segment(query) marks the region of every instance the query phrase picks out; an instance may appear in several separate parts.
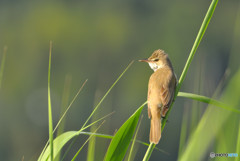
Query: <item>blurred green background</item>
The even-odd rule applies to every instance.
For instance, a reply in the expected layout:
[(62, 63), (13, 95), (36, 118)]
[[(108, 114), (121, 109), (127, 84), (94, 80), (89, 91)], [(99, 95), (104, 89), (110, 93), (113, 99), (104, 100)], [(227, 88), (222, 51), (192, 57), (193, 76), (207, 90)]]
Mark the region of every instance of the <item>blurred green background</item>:
[[(53, 40), (51, 83), (54, 126), (59, 118), (64, 84), (66, 77), (71, 77), (70, 100), (72, 99), (83, 82), (88, 78), (88, 82), (67, 115), (66, 119), (65, 130), (78, 130), (90, 114), (94, 106), (101, 98), (123, 70), (131, 61), (149, 57), (153, 51), (159, 48), (163, 49), (168, 53), (178, 77), (180, 76), (185, 63), (206, 12), (210, 4), (208, 0), (198, 1), (194, 0), (154, 1), (130, 0), (112, 1), (108, 0), (96, 1), (13, 1), (4, 1), (0, 2), (0, 37), (1, 59), (4, 46), (8, 46), (2, 85), (0, 92), (0, 160), (21, 160), (24, 155), (24, 160), (36, 160), (48, 138), (47, 97), (47, 80), (49, 41)], [(239, 50), (240, 41), (239, 12), (239, 0), (220, 1), (220, 0), (206, 33), (193, 61), (181, 91), (191, 92), (212, 97), (227, 68), (230, 72), (227, 79), (237, 71), (240, 59)], [(98, 132), (112, 135), (137, 108), (146, 100), (148, 79), (152, 72), (148, 65), (135, 61), (131, 67), (111, 92), (98, 111), (96, 119), (101, 117), (113, 111), (116, 111), (111, 117), (107, 118), (105, 123)], [(194, 108), (191, 100), (177, 98), (165, 129), (160, 144), (156, 146), (170, 154), (170, 156), (154, 150), (151, 160), (176, 160), (178, 156), (179, 141), (183, 112), (190, 114), (193, 109), (201, 111), (194, 118), (197, 123), (207, 104), (198, 103), (198, 107)], [(149, 123), (147, 116), (147, 107), (143, 111), (143, 120), (137, 138), (148, 143)], [(96, 138), (96, 160), (102, 160), (110, 140)], [(140, 144), (135, 160), (142, 160), (147, 147)], [(80, 136), (75, 146), (80, 147), (87, 137)], [(80, 154), (84, 161), (87, 157), (87, 146)], [(69, 159), (75, 153), (74, 149), (69, 155)]]

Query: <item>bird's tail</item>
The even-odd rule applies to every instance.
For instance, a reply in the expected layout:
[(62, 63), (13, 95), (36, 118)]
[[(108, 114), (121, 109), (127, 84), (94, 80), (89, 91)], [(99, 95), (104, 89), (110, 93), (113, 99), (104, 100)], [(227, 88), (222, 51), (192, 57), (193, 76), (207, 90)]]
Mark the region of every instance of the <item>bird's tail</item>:
[(150, 133), (149, 137), (150, 143), (158, 144), (161, 137), (161, 119), (157, 118), (152, 118), (151, 120)]

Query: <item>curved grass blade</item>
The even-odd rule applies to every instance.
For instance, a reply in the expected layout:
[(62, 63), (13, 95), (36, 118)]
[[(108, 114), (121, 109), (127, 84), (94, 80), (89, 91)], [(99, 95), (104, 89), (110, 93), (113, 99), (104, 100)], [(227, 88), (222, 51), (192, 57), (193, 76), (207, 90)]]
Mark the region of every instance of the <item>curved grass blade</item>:
[[(72, 160), (73, 161), (75, 161), (76, 158), (84, 146), (85, 144), (86, 146), (86, 144), (92, 137), (93, 136), (95, 135), (90, 135), (89, 137), (84, 143), (75, 155)], [(103, 121), (97, 128), (94, 132), (94, 133), (97, 132), (97, 131), (102, 125), (105, 121)]]
[[(86, 127), (82, 129), (81, 129), (78, 131), (69, 131), (62, 134), (55, 138), (53, 142), (54, 144), (54, 154), (53, 158), (55, 159), (55, 158), (59, 153), (65, 144), (69, 141), (74, 137), (80, 134), (82, 134), (82, 131), (87, 128)], [(38, 161), (45, 161), (49, 158), (50, 152), (50, 148), (49, 144), (46, 148), (46, 149), (42, 155), (40, 155), (39, 159), (38, 157)], [(111, 115), (112, 113), (109, 114), (97, 120), (90, 125), (88, 125), (88, 127), (91, 126), (100, 121)]]
[[(204, 34), (211, 19), (215, 9), (218, 2), (218, 0), (212, 0), (212, 3), (211, 3), (204, 19), (199, 31), (192, 48), (187, 61), (184, 68), (180, 78), (179, 81), (175, 94), (173, 101), (176, 97), (186, 76), (188, 70), (193, 58), (198, 47)], [(155, 148), (155, 144), (153, 144), (151, 143), (146, 153), (145, 154), (143, 161), (148, 161), (154, 148)], [(165, 117), (162, 121), (162, 131), (163, 131), (167, 120), (172, 108), (174, 102), (174, 100), (172, 104), (171, 104), (169, 109)]]
[[(53, 142), (54, 146), (53, 158), (55, 158), (65, 144), (74, 137), (78, 135), (79, 135), (79, 131), (69, 131), (67, 132), (66, 132), (62, 134), (55, 138)], [(41, 159), (41, 160), (45, 161), (48, 160), (50, 152), (50, 150), (51, 150), (49, 146), (48, 146), (45, 151)]]
[[(174, 99), (175, 101), (176, 96), (177, 96), (183, 82), (185, 78), (190, 65), (192, 60), (199, 45), (204, 34), (211, 19), (215, 9), (218, 2), (218, 0), (212, 0), (212, 3), (211, 3), (204, 19), (197, 36), (192, 48), (191, 52), (190, 52), (189, 56), (182, 73), (180, 78), (179, 81), (175, 94)], [(162, 122), (162, 132), (164, 128), (168, 117), (171, 111), (172, 107), (174, 103), (174, 100), (170, 107), (165, 117)]]
[(61, 122), (62, 120), (65, 116), (68, 111), (72, 105), (73, 103), (76, 99), (79, 94), (87, 82), (89, 80), (86, 79), (80, 88), (77, 93), (74, 97), (73, 99), (63, 114), (59, 120), (56, 126), (57, 127), (55, 127), (53, 132), (55, 132), (57, 128)]
[[(99, 107), (103, 101), (109, 93), (111, 90), (116, 84), (128, 69), (133, 63), (134, 62), (133, 60), (121, 74), (109, 89), (97, 105), (94, 109), (93, 111), (88, 118), (82, 127), (79, 131), (79, 132), (83, 130), (97, 122), (97, 121), (87, 126), (86, 125), (87, 123), (95, 112)], [(50, 94), (50, 74), (51, 60), (51, 56), (52, 42), (50, 42), (50, 48), (49, 59), (49, 63), (48, 80), (49, 85), (48, 83), (49, 91), (48, 89), (49, 96), (49, 100), (50, 100), (49, 104), (51, 105)], [(48, 152), (45, 151), (46, 147), (47, 146), (45, 146), (38, 159), (38, 161), (41, 161), (43, 157), (44, 156), (49, 156)], [(70, 104), (66, 111), (61, 118), (58, 123), (55, 129), (53, 130), (55, 131), (57, 127), (66, 113), (69, 108), (74, 101), (76, 97), (79, 93), (81, 89), (80, 89), (76, 96), (75, 96), (73, 100)], [(50, 145), (51, 149), (52, 149), (53, 149), (53, 145), (51, 144)], [(53, 131), (51, 130), (51, 136), (53, 135)], [(52, 143), (53, 143), (53, 137), (52, 139)], [(44, 157), (46, 159), (49, 157)], [(52, 150), (51, 151), (51, 152), (55, 152)], [(50, 107), (50, 111), (51, 113), (51, 109)], [(51, 143), (51, 139), (50, 140), (49, 138), (50, 142)], [(86, 82), (85, 80), (84, 85)], [(83, 84), (82, 88), (84, 86)], [(51, 128), (52, 129), (52, 125)], [(49, 148), (48, 146), (47, 148)]]
[(7, 50), (7, 46), (5, 46), (3, 50), (3, 54), (1, 62), (0, 75), (0, 90), (1, 88), (3, 75), (5, 64)]
[[(82, 89), (85, 85), (87, 81), (86, 79), (85, 81), (80, 88), (77, 93), (74, 97), (69, 105), (59, 120), (53, 131), (53, 134), (55, 132), (57, 128), (60, 124), (62, 120), (65, 116), (68, 111), (72, 105), (73, 103), (74, 102), (81, 91)], [(38, 161), (41, 161), (42, 156), (44, 153), (46, 149), (49, 142), (49, 140), (48, 140), (43, 149), (38, 159)]]
[(188, 115), (187, 107), (185, 105), (184, 110), (181, 126), (180, 137), (179, 145), (178, 156), (178, 157), (181, 156), (185, 147), (187, 136), (187, 125), (189, 120)]
[(211, 19), (215, 9), (218, 2), (218, 0), (212, 0), (212, 3), (211, 3), (209, 8), (204, 19), (202, 24), (198, 33), (195, 41), (192, 48), (186, 63), (180, 78), (179, 81), (179, 83), (177, 89), (177, 93), (178, 93), (185, 78), (190, 65), (195, 54), (198, 47), (205, 32)]
[(51, 71), (50, 73), (51, 69), (51, 59), (52, 45), (52, 41), (50, 41), (49, 59), (48, 77), (48, 116), (49, 124), (48, 122), (49, 126), (49, 132), (50, 148), (50, 160), (53, 161), (53, 130), (52, 115), (51, 99), (50, 94), (50, 77), (51, 73), (50, 75)]
[[(83, 130), (87, 127), (86, 125), (96, 111), (100, 106), (102, 102), (103, 102), (106, 97), (110, 92), (112, 89), (120, 79), (125, 73), (133, 63), (135, 61), (132, 61), (125, 69), (120, 75), (117, 79), (109, 89), (100, 101), (96, 106), (92, 112), (83, 125), (80, 130), (82, 131)], [(76, 140), (73, 140), (72, 142), (65, 153), (64, 156), (66, 156), (66, 155), (71, 148), (74, 143)]]
[[(64, 112), (65, 112), (68, 106), (69, 99), (70, 93), (70, 89), (72, 78), (70, 75), (66, 75), (65, 78), (63, 89), (62, 98), (60, 110), (60, 116), (62, 116)], [(66, 125), (66, 118), (64, 117), (61, 122), (61, 124), (59, 124), (59, 126), (57, 130), (56, 135), (57, 136), (61, 135), (64, 131), (65, 123)], [(61, 151), (60, 151), (58, 155), (55, 159), (54, 161), (60, 161)]]
[[(97, 133), (87, 132), (82, 131), (81, 133), (80, 131), (80, 134), (89, 135), (93, 135), (97, 137), (108, 139), (113, 139), (114, 136), (106, 134)], [(136, 140), (136, 142), (146, 146), (149, 146), (149, 144), (145, 142), (139, 141), (141, 140)], [(155, 149), (167, 155), (171, 155), (169, 153), (160, 149), (156, 147), (155, 148)]]
[(124, 74), (129, 68), (133, 63), (134, 62), (133, 60), (121, 74), (109, 89), (100, 101), (96, 106), (92, 112), (83, 125), (82, 128), (86, 127), (85, 126), (91, 118), (92, 116), (99, 107), (103, 101), (112, 89)]
[(104, 160), (107, 161), (116, 161), (123, 160), (124, 157), (130, 143), (137, 125), (141, 112), (145, 104), (143, 104), (143, 105), (139, 107), (135, 113), (122, 125), (113, 138), (109, 146)]
[[(140, 118), (139, 124), (136, 130), (136, 132), (132, 141), (132, 143), (129, 154), (128, 159), (128, 161), (132, 161), (131, 160), (133, 154), (133, 151), (136, 140), (137, 135), (138, 133), (139, 127), (140, 127), (143, 116), (142, 114), (141, 120)], [(136, 149), (135, 148), (135, 150), (136, 150)]]
[[(61, 102), (60, 111), (60, 115), (61, 117), (59, 118), (64, 117), (62, 116), (66, 111), (66, 110), (68, 107), (69, 102), (70, 90), (71, 85), (72, 81), (72, 76), (67, 74), (65, 77), (65, 81), (64, 82)], [(58, 136), (64, 132), (65, 122), (66, 124), (66, 118), (63, 118), (62, 121), (60, 121), (60, 118), (59, 121), (57, 121), (62, 123), (59, 126), (56, 133), (57, 133), (56, 135)], [(57, 127), (56, 125), (55, 128)]]
[[(239, 120), (238, 134), (237, 142), (236, 151), (237, 154), (240, 155), (240, 122)], [(239, 156), (235, 158), (235, 161), (239, 161), (239, 157), (238, 159)]]
[[(96, 136), (92, 134), (92, 135), (89, 136), (93, 136), (91, 139), (90, 141), (89, 139), (87, 152), (87, 157), (86, 161), (95, 161), (96, 159), (96, 151), (95, 153), (96, 149)], [(91, 132), (95, 131), (96, 127), (97, 126), (93, 126), (90, 128), (90, 132)]]
[[(233, 127), (239, 123), (239, 117), (236, 116), (236, 114), (229, 111), (216, 109), (217, 108), (211, 108), (211, 104), (210, 107), (207, 108), (194, 132), (192, 133), (187, 145), (182, 155), (179, 159), (179, 161), (194, 160), (203, 160), (204, 157), (209, 155), (210, 152), (207, 150), (211, 147), (213, 142), (219, 134), (222, 135), (221, 131), (226, 130), (226, 126), (230, 127), (232, 132), (233, 130), (235, 135), (239, 129)], [(240, 103), (239, 97), (240, 93), (240, 87), (239, 83), (240, 75), (240, 68), (237, 73), (232, 77), (222, 94), (221, 99), (228, 103), (231, 107), (239, 107)], [(225, 141), (232, 147), (236, 146), (237, 143), (235, 139), (232, 134), (227, 134), (228, 137), (224, 137)], [(217, 148), (221, 149), (229, 146), (225, 145)], [(229, 123), (228, 120), (232, 120)], [(218, 143), (220, 145), (224, 145), (219, 143)]]
[(227, 105), (219, 101), (209, 98), (208, 97), (195, 94), (183, 92), (179, 92), (178, 95), (178, 96), (183, 97), (189, 98), (195, 100), (209, 104), (212, 104), (213, 105), (224, 109), (230, 111), (240, 114), (240, 110), (230, 107)]
[(154, 143), (150, 143), (149, 148), (148, 146), (147, 152), (146, 152), (144, 157), (143, 160), (144, 161), (148, 161), (150, 159), (153, 149), (154, 151), (155, 145)]

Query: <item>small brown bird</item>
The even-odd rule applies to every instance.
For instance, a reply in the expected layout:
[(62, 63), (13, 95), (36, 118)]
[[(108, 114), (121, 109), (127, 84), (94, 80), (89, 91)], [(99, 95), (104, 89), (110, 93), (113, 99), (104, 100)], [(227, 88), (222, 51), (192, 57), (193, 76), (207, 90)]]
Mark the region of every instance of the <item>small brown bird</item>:
[(149, 65), (154, 71), (149, 80), (148, 89), (148, 115), (151, 120), (151, 124), (149, 137), (150, 143), (158, 144), (161, 137), (161, 118), (165, 116), (173, 100), (176, 88), (177, 80), (176, 76), (174, 73), (172, 65), (167, 55), (163, 50), (159, 49), (155, 51), (154, 51), (152, 55), (147, 59), (143, 60), (138, 60), (142, 62), (147, 62)]

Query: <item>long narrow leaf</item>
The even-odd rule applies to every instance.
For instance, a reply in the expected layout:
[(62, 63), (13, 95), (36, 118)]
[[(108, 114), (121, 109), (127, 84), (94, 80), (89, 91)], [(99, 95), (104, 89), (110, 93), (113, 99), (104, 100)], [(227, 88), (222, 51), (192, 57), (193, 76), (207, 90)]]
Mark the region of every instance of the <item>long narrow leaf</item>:
[[(189, 56), (182, 73), (180, 78), (179, 81), (175, 94), (174, 99), (175, 101), (176, 96), (177, 96), (183, 82), (185, 78), (190, 65), (192, 60), (199, 45), (204, 34), (211, 19), (215, 9), (218, 2), (218, 0), (212, 0), (212, 3), (211, 3), (204, 19), (197, 36), (192, 48), (191, 52), (190, 52)], [(172, 103), (168, 111), (168, 112), (162, 122), (162, 132), (164, 128), (169, 114), (170, 114), (172, 107), (174, 103)]]
[[(212, 3), (211, 3), (204, 19), (199, 31), (192, 48), (187, 61), (184, 68), (179, 81), (175, 94), (174, 99), (174, 101), (176, 97), (186, 76), (188, 70), (193, 58), (198, 47), (204, 34), (211, 19), (215, 9), (218, 2), (218, 0), (212, 0)], [(155, 144), (151, 143), (146, 153), (145, 154), (143, 161), (148, 161), (154, 148), (155, 148)], [(163, 131), (167, 120), (173, 106), (174, 102), (173, 102), (170, 107), (167, 114), (166, 115), (162, 122), (162, 131)]]
[(49, 132), (50, 148), (50, 160), (53, 161), (53, 130), (52, 115), (51, 99), (50, 94), (50, 81), (51, 65), (51, 59), (52, 45), (52, 41), (50, 41), (49, 59), (48, 77), (48, 116), (49, 124), (48, 122), (49, 126)]
[(133, 153), (134, 148), (136, 150), (134, 147), (136, 140), (137, 135), (138, 133), (139, 127), (140, 127), (143, 116), (142, 116), (139, 123), (138, 128), (137, 126), (136, 132), (133, 139), (129, 154), (128, 159), (128, 161), (131, 161), (131, 159), (133, 156), (132, 157)]
[(179, 145), (178, 156), (181, 156), (184, 148), (185, 146), (187, 135), (187, 129), (188, 119), (189, 121), (188, 117), (188, 113), (186, 109), (187, 109), (186, 105), (184, 108), (184, 111), (182, 121), (181, 127), (180, 138)]
[[(240, 122), (239, 120), (238, 133), (237, 144), (236, 148), (236, 152), (238, 155), (240, 155)], [(236, 156), (235, 161), (239, 161), (239, 157), (238, 159), (239, 156), (237, 158)]]
[[(188, 140), (188, 144), (185, 149), (182, 156), (179, 159), (179, 161), (193, 160), (195, 161), (199, 160), (203, 160), (205, 156), (209, 156), (209, 150), (208, 152), (209, 147), (211, 147), (213, 142), (219, 134), (222, 134), (220, 130), (226, 130), (223, 125), (230, 125), (225, 123), (228, 121), (226, 120), (231, 119), (230, 123), (234, 126), (234, 124), (239, 123), (239, 118), (237, 123), (234, 118), (236, 118), (237, 117), (230, 118), (232, 117), (234, 113), (224, 110), (220, 110), (216, 108), (212, 108), (210, 104), (209, 106), (211, 107), (208, 107), (201, 118), (201, 119), (196, 129), (191, 135), (190, 139)], [(240, 87), (239, 83), (240, 77), (240, 68), (237, 73), (232, 77), (225, 89), (221, 97), (221, 100), (223, 100), (233, 107), (239, 107), (240, 103), (239, 97), (240, 93)], [(236, 139), (234, 142), (233, 139), (228, 137), (229, 138), (225, 138), (227, 142), (231, 142), (237, 144)], [(238, 129), (230, 129), (234, 131), (235, 131), (235, 135), (237, 133)], [(232, 136), (231, 133), (229, 136), (233, 137)]]
[(82, 128), (86, 127), (85, 126), (91, 118), (92, 116), (99, 107), (103, 101), (112, 89), (124, 74), (129, 68), (133, 63), (133, 60), (127, 67), (120, 75), (117, 79), (109, 89), (100, 101), (96, 106), (92, 112), (83, 125)]
[[(114, 136), (105, 134), (98, 133), (86, 132), (82, 131), (81, 133), (80, 131), (80, 134), (89, 135), (93, 135), (97, 137), (108, 139), (113, 139)], [(145, 142), (139, 141), (141, 140), (136, 140), (136, 142), (146, 146), (147, 146), (151, 145)], [(160, 149), (156, 147), (155, 148), (155, 149), (167, 155), (169, 155), (169, 153)]]
[[(62, 96), (61, 107), (60, 111), (60, 115), (64, 115), (63, 114), (66, 110), (69, 100), (70, 93), (70, 89), (72, 77), (70, 75), (66, 75), (65, 78), (63, 90)], [(59, 126), (56, 133), (57, 133), (56, 136), (57, 136), (61, 135), (64, 131), (65, 126), (66, 122), (66, 118), (64, 117), (61, 122), (61, 124), (59, 124)], [(60, 161), (61, 151), (60, 151), (58, 155), (55, 159), (54, 161)]]
[(192, 48), (186, 63), (180, 78), (179, 80), (179, 84), (177, 88), (177, 92), (179, 91), (184, 80), (186, 76), (186, 75), (191, 63), (194, 56), (198, 47), (205, 32), (211, 19), (215, 9), (218, 2), (218, 0), (212, 0), (212, 3), (211, 3), (209, 8), (204, 19), (202, 24), (198, 33), (195, 41)]
[(3, 50), (3, 54), (1, 62), (0, 73), (0, 90), (1, 88), (3, 75), (5, 64), (7, 50), (7, 46), (5, 46)]
[[(59, 120), (53, 131), (53, 134), (55, 132), (58, 126), (58, 124), (59, 126), (62, 120), (66, 115), (71, 106), (79, 94), (82, 89), (85, 85), (87, 81), (86, 79), (85, 81), (80, 88), (77, 93), (74, 97), (69, 105)], [(48, 140), (43, 149), (38, 159), (38, 161), (41, 161), (41, 159), (43, 155), (44, 154), (46, 149), (49, 142), (49, 140)]]
[(80, 88), (77, 93), (74, 97), (73, 99), (63, 114), (59, 120), (55, 128), (54, 127), (54, 132), (55, 132), (62, 120), (65, 116), (68, 111), (72, 105), (73, 103), (76, 99), (79, 94), (87, 82), (89, 80), (86, 79)]
[[(85, 129), (81, 129), (78, 131), (69, 131), (62, 134), (55, 138), (53, 142), (54, 144), (54, 154), (53, 158), (55, 159), (55, 158), (59, 153), (65, 144), (69, 141), (74, 137), (78, 135), (82, 134), (82, 130), (83, 130)], [(48, 145), (46, 149), (42, 155), (38, 158), (38, 161), (45, 161), (49, 158), (50, 152), (50, 146)], [(100, 121), (106, 118), (106, 117), (111, 115), (112, 113), (109, 114), (99, 119), (90, 125), (88, 126), (91, 126)]]
[[(64, 132), (65, 125), (66, 121), (66, 117), (63, 116), (63, 115), (67, 110), (67, 109), (69, 102), (70, 90), (72, 79), (73, 78), (69, 75), (66, 75), (65, 78), (63, 89), (62, 97), (60, 98), (62, 98), (61, 102), (60, 115), (61, 116), (58, 122), (61, 122), (61, 124), (59, 124), (59, 128), (56, 124), (55, 128), (55, 130), (57, 126), (58, 127), (57, 130), (56, 135), (58, 136)], [(62, 121), (61, 118), (61, 117), (63, 117)], [(56, 160), (58, 161), (58, 159)]]
[[(54, 150), (53, 155), (54, 153), (53, 158), (57, 157), (56, 156), (60, 151), (65, 144), (74, 137), (78, 135), (80, 133), (77, 131), (69, 131), (67, 132), (66, 132), (60, 135), (56, 138), (55, 138), (53, 142), (54, 146), (53, 148)], [(46, 150), (41, 160), (45, 161), (49, 158), (50, 150), (51, 150), (49, 146), (46, 149)]]
[(121, 127), (117, 132), (111, 142), (108, 148), (107, 152), (105, 156), (105, 161), (118, 161), (123, 160), (124, 157), (130, 143), (132, 138), (140, 116), (142, 110), (145, 104), (143, 104)]
[[(96, 106), (92, 112), (83, 125), (80, 130), (80, 131), (84, 130), (84, 129), (89, 126), (86, 126), (86, 125), (93, 115), (97, 110), (100, 106), (101, 104), (110, 92), (112, 89), (117, 83), (120, 79), (125, 73), (133, 63), (133, 60), (125, 69), (120, 75), (117, 79), (109, 89), (100, 101)], [(75, 143), (76, 139), (72, 141), (72, 142), (65, 153), (64, 156), (66, 156), (66, 155), (70, 150), (71, 149), (73, 144)]]
[(213, 105), (224, 109), (230, 111), (240, 114), (240, 110), (230, 107), (227, 105), (219, 101), (209, 98), (208, 97), (195, 94), (183, 92), (179, 92), (178, 95), (178, 96), (183, 97), (189, 98), (195, 100), (209, 104), (212, 104)]
[[(75, 161), (76, 157), (78, 156), (80, 152), (86, 144), (94, 135), (90, 135), (89, 137), (84, 143), (81, 147), (77, 152), (73, 158), (72, 161)], [(94, 132), (94, 133), (97, 132), (97, 131), (102, 125), (105, 121), (103, 121), (96, 129)]]

